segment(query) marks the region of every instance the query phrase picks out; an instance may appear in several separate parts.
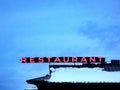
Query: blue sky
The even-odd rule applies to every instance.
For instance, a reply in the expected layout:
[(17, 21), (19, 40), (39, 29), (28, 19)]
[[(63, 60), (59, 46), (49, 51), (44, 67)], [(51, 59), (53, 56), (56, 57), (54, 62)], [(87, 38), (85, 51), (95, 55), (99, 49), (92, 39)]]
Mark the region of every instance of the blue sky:
[(24, 89), (28, 84), (24, 81), (30, 78), (38, 77), (47, 73), (48, 71), (48, 64), (20, 64), (19, 58), (25, 56), (104, 56), (107, 60), (114, 59), (120, 59), (119, 53), (120, 45), (120, 38), (119, 34), (120, 27), (119, 22), (120, 24), (120, 1), (118, 0), (62, 0), (0, 0), (0, 50), (1, 60), (0, 87), (4, 90), (10, 89), (13, 90), (15, 89), (20, 90)]

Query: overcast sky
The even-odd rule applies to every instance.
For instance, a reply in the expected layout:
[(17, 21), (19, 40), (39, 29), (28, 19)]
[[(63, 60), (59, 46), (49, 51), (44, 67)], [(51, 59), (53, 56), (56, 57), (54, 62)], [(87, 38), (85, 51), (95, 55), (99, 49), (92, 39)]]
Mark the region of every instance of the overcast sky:
[(0, 46), (1, 66), (0, 71), (1, 69), (0, 75), (1, 79), (0, 80), (0, 87), (4, 90), (8, 90), (8, 88), (12, 90), (23, 90), (28, 85), (25, 80), (40, 76), (48, 73), (48, 64), (21, 64), (19, 60), (21, 57), (28, 56), (105, 56), (106, 60), (115, 59), (120, 59), (120, 52), (119, 54), (120, 44), (120, 1), (118, 0), (0, 0)]

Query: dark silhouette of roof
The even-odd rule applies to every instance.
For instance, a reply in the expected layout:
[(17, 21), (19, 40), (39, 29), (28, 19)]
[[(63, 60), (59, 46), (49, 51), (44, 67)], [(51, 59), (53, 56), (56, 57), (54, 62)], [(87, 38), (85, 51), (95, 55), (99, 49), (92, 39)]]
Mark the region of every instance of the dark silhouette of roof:
[(58, 90), (62, 89), (61, 90), (65, 89), (63, 90), (67, 89), (65, 90), (74, 89), (74, 90), (77, 89), (79, 90), (86, 89), (84, 90), (89, 89), (93, 90), (100, 89), (107, 89), (105, 90), (112, 89), (116, 89), (116, 90), (120, 88), (120, 83), (107, 82), (91, 83), (84, 83), (80, 82), (76, 83), (72, 82), (48, 82), (49, 78), (50, 79), (52, 71), (50, 69), (51, 67), (55, 68), (64, 67), (74, 67), (79, 68), (84, 67), (88, 67), (92, 68), (96, 67), (105, 68), (102, 70), (107, 71), (120, 71), (120, 60), (111, 60), (111, 63), (106, 63), (100, 64), (94, 65), (96, 64), (91, 64), (75, 65), (49, 65), (49, 74), (48, 74), (45, 76), (40, 77), (32, 79), (30, 79), (26, 81), (27, 83), (36, 85), (38, 88), (38, 90), (56, 90), (60, 89)]

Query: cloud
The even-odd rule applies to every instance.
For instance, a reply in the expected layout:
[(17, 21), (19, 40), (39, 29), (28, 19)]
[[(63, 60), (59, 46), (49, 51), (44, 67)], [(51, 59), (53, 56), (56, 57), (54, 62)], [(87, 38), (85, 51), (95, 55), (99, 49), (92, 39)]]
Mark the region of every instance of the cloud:
[(91, 22), (87, 22), (83, 27), (82, 25), (78, 31), (78, 34), (82, 33), (84, 35), (89, 38), (94, 39), (98, 39), (102, 41), (103, 44), (104, 42), (107, 46), (106, 47), (110, 49), (112, 46), (112, 48), (117, 47), (117, 44), (118, 46), (120, 39), (120, 35), (119, 37), (120, 30), (119, 32), (120, 26), (118, 25), (111, 24), (113, 25), (110, 24), (110, 25), (103, 26), (99, 24)]

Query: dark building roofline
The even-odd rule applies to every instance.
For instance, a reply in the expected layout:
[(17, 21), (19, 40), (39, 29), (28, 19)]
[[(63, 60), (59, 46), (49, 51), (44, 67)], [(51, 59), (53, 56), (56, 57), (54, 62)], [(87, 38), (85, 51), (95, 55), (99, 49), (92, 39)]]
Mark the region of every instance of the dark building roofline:
[(74, 67), (78, 68), (85, 67), (90, 67), (92, 68), (97, 67), (104, 68), (104, 71), (120, 71), (120, 60), (111, 60), (111, 63), (103, 63), (95, 65), (96, 64), (91, 64), (75, 65), (50, 65), (49, 63), (49, 74), (48, 74), (45, 76), (40, 77), (32, 79), (30, 79), (26, 81), (27, 83), (36, 85), (38, 88), (38, 90), (47, 90), (47, 89), (51, 90), (55, 90), (60, 89), (58, 90), (63, 89), (71, 89), (73, 87), (74, 87), (73, 89), (79, 89), (77, 88), (82, 89), (94, 89), (92, 90), (101, 89), (108, 89), (112, 88), (110, 89), (120, 88), (120, 83), (108, 82), (91, 83), (85, 83), (79, 82), (75, 83), (71, 82), (66, 83), (68, 82), (61, 82), (63, 83), (57, 82), (50, 82), (46, 81), (49, 80), (51, 76), (52, 71), (50, 69), (51, 67), (56, 68), (65, 67), (63, 68), (68, 67)]

